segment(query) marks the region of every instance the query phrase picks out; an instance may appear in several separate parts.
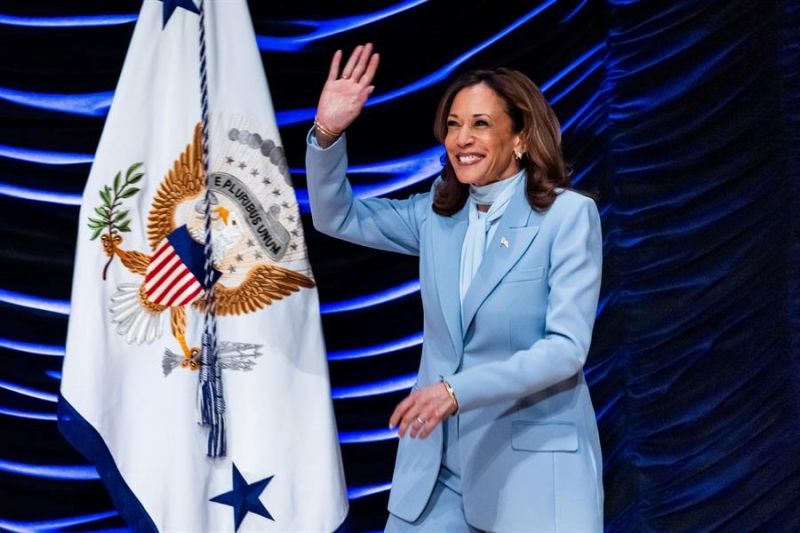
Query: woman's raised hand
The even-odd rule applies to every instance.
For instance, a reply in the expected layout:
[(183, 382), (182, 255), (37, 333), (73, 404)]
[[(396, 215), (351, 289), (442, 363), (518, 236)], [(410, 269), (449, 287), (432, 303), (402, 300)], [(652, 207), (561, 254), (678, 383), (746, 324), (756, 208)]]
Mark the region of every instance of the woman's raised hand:
[(316, 121), (319, 129), (337, 135), (344, 131), (360, 113), (369, 95), (374, 88), (372, 82), (379, 63), (379, 55), (373, 52), (372, 43), (356, 46), (340, 74), (340, 66), (342, 58), (342, 51), (338, 50), (334, 55), (331, 64), (328, 77), (321, 93), (317, 109)]

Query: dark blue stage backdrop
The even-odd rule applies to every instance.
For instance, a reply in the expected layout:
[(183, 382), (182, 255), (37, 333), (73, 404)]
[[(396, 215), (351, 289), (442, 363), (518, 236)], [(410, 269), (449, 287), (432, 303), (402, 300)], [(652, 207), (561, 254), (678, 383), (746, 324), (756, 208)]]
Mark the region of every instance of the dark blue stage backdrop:
[[(740, 0), (608, 1), (370, 0), (278, 2), (251, 0), (251, 10), (295, 182), (303, 190), (304, 135), (333, 50), (372, 40), (383, 56), (372, 104), (349, 132), (354, 183), (398, 198), (429, 188), (440, 152), (430, 130), (435, 105), (450, 76), (469, 68), (507, 66), (527, 72), (544, 90), (561, 119), (576, 187), (596, 194), (603, 219), (605, 263), (603, 290), (587, 372), (603, 440), (607, 531), (800, 531), (800, 210), (800, 3), (795, 0)], [(141, 2), (21, 0), (0, 3), (0, 203), (2, 243), (0, 306), (0, 530), (33, 528), (90, 531), (124, 528), (90, 465), (67, 445), (55, 426), (55, 405), (68, 314), (78, 203)], [(397, 439), (383, 431), (392, 408), (405, 394), (418, 364), (421, 322), (415, 259), (345, 245), (316, 233), (306, 215), (306, 235), (321, 294), (338, 423), (351, 498), (351, 523), (356, 532), (382, 527)]]

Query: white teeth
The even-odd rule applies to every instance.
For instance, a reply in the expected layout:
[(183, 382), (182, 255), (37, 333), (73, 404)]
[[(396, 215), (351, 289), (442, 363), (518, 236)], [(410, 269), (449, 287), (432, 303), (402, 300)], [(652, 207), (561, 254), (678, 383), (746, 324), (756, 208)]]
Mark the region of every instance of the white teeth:
[(482, 157), (475, 155), (463, 155), (458, 157), (460, 163), (465, 164), (473, 163), (481, 159), (482, 159)]

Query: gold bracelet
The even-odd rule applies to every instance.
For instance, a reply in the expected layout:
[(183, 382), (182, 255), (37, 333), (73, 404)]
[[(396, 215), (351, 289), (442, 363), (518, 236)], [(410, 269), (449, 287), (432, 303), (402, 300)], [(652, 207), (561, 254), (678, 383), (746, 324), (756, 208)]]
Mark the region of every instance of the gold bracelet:
[(341, 136), (342, 132), (336, 132), (324, 126), (315, 118), (314, 123), (314, 128), (325, 136), (333, 140), (337, 139)]
[(459, 404), (454, 391), (450, 384), (446, 380), (442, 379), (441, 382), (445, 387), (449, 395), (453, 401), (455, 405), (455, 410), (451, 416), (457, 414), (459, 410)]

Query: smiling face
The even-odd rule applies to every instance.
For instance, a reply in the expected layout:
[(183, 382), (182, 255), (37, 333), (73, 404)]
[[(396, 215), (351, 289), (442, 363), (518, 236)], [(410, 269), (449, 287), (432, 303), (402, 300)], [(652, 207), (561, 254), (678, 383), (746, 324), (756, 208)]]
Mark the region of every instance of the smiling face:
[(486, 185), (512, 176), (520, 170), (520, 166), (514, 155), (515, 150), (522, 152), (521, 135), (513, 131), (512, 121), (505, 109), (503, 102), (496, 92), (483, 83), (460, 89), (453, 100), (447, 119), (447, 131), (444, 142), (448, 157), (457, 178), (461, 183), (473, 185)]

